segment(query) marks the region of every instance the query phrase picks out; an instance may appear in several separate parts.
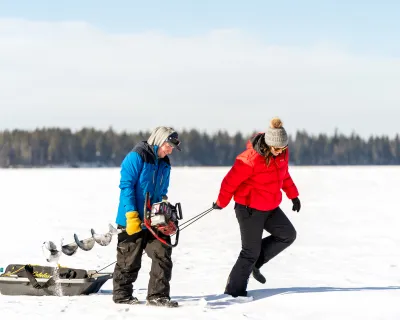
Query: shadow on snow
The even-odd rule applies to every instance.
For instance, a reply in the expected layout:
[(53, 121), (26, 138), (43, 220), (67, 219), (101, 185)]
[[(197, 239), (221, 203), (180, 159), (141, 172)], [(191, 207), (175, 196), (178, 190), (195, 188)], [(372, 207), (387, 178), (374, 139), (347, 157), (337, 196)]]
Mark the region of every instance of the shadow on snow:
[[(276, 288), (249, 290), (248, 295), (254, 298), (251, 300), (245, 300), (235, 299), (224, 294), (208, 295), (198, 295), (176, 296), (172, 296), (172, 298), (184, 304), (188, 305), (199, 304), (203, 301), (204, 305), (211, 308), (216, 309), (224, 308), (232, 304), (241, 303), (247, 303), (256, 300), (264, 299), (273, 296), (278, 295), (295, 294), (316, 293), (339, 292), (354, 292), (377, 291), (400, 290), (400, 286), (387, 286), (385, 287), (298, 287)], [(98, 294), (112, 295), (112, 290), (102, 290)]]

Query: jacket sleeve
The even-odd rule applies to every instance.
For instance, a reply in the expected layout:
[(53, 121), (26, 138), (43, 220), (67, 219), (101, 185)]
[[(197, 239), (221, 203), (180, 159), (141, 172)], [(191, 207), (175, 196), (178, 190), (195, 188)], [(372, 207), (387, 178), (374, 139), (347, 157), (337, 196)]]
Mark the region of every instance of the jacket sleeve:
[[(297, 188), (293, 181), (289, 172), (289, 170), (287, 167), (287, 171), (283, 181), (282, 189), (285, 193), (289, 199), (293, 199), (299, 196), (299, 193)], [(287, 152), (287, 163), (289, 163), (289, 149)]]
[(119, 188), (121, 189), (120, 200), (124, 207), (126, 212), (133, 211), (138, 211), (135, 194), (135, 186), (140, 176), (141, 171), (143, 167), (143, 161), (139, 154), (135, 152), (132, 152), (127, 155), (121, 165), (120, 180)]
[(231, 200), (236, 190), (242, 182), (251, 176), (253, 172), (253, 168), (252, 164), (248, 160), (243, 157), (239, 157), (235, 160), (234, 164), (222, 181), (220, 190), (219, 195), (217, 201), (217, 205), (223, 208), (227, 206)]

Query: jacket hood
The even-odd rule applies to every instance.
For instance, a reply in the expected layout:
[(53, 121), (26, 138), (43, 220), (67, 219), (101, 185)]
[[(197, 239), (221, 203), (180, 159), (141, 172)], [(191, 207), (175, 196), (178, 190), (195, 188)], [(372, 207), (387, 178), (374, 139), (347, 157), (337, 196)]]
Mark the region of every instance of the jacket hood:
[(158, 158), (157, 152), (159, 147), (157, 145), (151, 146), (153, 145), (149, 145), (147, 141), (141, 141), (134, 147), (133, 151), (137, 151), (141, 150), (149, 154), (153, 157), (155, 163), (156, 161), (157, 160), (164, 161), (168, 164), (170, 165), (170, 160), (168, 156), (166, 156), (163, 158)]
[(264, 139), (265, 133), (259, 133), (257, 134), (251, 138), (250, 139), (247, 144), (247, 148), (253, 148), (256, 152), (262, 156), (264, 156), (261, 150), (262, 149), (261, 146), (266, 144)]

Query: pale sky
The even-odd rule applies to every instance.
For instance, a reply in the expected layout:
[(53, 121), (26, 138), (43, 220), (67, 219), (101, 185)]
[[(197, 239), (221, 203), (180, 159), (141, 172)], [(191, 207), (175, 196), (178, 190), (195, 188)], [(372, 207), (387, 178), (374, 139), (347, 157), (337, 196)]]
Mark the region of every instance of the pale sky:
[(33, 129), (37, 127), (66, 127), (76, 130), (86, 126), (105, 129), (111, 126), (117, 131), (126, 130), (132, 132), (150, 129), (159, 125), (169, 125), (179, 129), (196, 129), (213, 133), (217, 130), (246, 133), (267, 128), (270, 117), (280, 116), (290, 134), (303, 129), (313, 134), (324, 133), (333, 134), (335, 128), (348, 135), (353, 131), (364, 137), (383, 134), (393, 136), (399, 131), (400, 104), (400, 4), (382, 1), (374, 5), (359, 1), (303, 1), (267, 1), (204, 1), (194, 4), (184, 1), (146, 1), (145, 5), (137, 1), (103, 1), (69, 1), (62, 4), (51, 1), (0, 1), (0, 129)]

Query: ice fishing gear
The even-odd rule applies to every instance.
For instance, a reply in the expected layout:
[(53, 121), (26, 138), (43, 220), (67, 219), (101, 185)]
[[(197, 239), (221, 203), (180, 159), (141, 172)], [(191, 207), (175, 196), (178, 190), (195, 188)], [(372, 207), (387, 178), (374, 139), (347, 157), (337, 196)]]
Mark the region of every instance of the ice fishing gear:
[[(165, 201), (155, 203), (150, 207), (149, 196), (147, 192), (144, 208), (144, 219), (143, 226), (147, 228), (157, 239), (167, 246), (174, 247), (178, 244), (180, 232), (215, 209), (212, 207), (184, 222), (179, 226), (177, 221), (182, 219), (182, 213), (181, 204), (177, 203), (175, 206)], [(80, 247), (83, 251), (88, 251), (92, 249), (96, 243), (102, 246), (106, 246), (110, 244), (114, 236), (124, 232), (124, 229), (117, 229), (109, 223), (109, 231), (104, 234), (98, 234), (91, 228), (92, 236), (81, 241), (75, 233), (74, 236), (74, 242), (65, 245), (61, 239), (61, 251), (58, 250), (56, 244), (51, 241), (44, 242), (42, 246), (42, 250), (47, 262), (54, 262), (58, 260), (62, 254), (69, 256), (74, 255)], [(176, 239), (174, 244), (168, 244), (159, 233), (170, 236), (176, 235)], [(116, 260), (100, 270), (98, 272), (116, 263)]]
[[(150, 196), (147, 191), (145, 199), (144, 212), (144, 221), (143, 225), (153, 234), (155, 238), (164, 244), (170, 247), (175, 247), (178, 245), (180, 229), (177, 221), (182, 219), (182, 212), (180, 203), (178, 203), (174, 206), (169, 203), (164, 201), (155, 203), (150, 207)], [(159, 235), (160, 232), (167, 236), (175, 235), (175, 244), (170, 244)]]
[(94, 270), (89, 270), (56, 266), (56, 267), (25, 264), (11, 264), (6, 267), (4, 274), (0, 274), (0, 293), (3, 295), (16, 295), (47, 296), (51, 295), (60, 296), (64, 296), (87, 295), (97, 293), (106, 281), (112, 278), (112, 273), (100, 273)]
[[(175, 247), (178, 245), (179, 237), (179, 231), (178, 220), (182, 220), (182, 211), (181, 204), (177, 203), (174, 205), (166, 201), (155, 203), (150, 206), (150, 196), (148, 192), (145, 197), (144, 212), (144, 217), (142, 227), (146, 228), (154, 235), (157, 240), (170, 247)], [(109, 231), (103, 234), (96, 233), (95, 229), (91, 229), (91, 237), (81, 240), (75, 232), (74, 237), (74, 242), (64, 244), (62, 239), (60, 245), (62, 251), (57, 250), (57, 245), (52, 241), (47, 241), (43, 243), (42, 250), (47, 262), (51, 262), (58, 261), (59, 257), (63, 254), (70, 256), (74, 255), (79, 248), (84, 251), (88, 251), (92, 250), (96, 243), (102, 246), (108, 246), (111, 242), (114, 236), (127, 231), (124, 229), (117, 229), (109, 223)], [(176, 236), (174, 244), (170, 244), (164, 239), (160, 233), (167, 236)]]
[(68, 256), (72, 256), (77, 252), (78, 248), (82, 249), (84, 251), (88, 251), (92, 249), (96, 243), (102, 246), (106, 246), (110, 244), (114, 235), (123, 232), (123, 230), (117, 229), (110, 224), (109, 225), (109, 231), (104, 234), (99, 234), (94, 231), (94, 229), (91, 229), (92, 236), (86, 239), (82, 240), (78, 238), (77, 234), (74, 234), (74, 242), (67, 244), (63, 244), (63, 240), (61, 240), (61, 251), (57, 250), (57, 245), (52, 241), (48, 241), (44, 242), (42, 246), (42, 250), (47, 262), (53, 262), (58, 260), (62, 253)]

